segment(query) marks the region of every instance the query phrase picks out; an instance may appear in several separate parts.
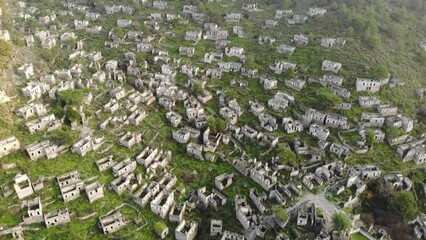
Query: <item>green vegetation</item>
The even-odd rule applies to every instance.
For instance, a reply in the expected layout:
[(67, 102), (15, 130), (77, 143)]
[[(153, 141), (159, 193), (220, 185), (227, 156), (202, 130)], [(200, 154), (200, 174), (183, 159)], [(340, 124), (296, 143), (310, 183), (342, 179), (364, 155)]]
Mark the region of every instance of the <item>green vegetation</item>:
[(26, 45), (26, 43), (24, 39), (20, 37), (17, 37), (15, 41), (15, 45), (19, 47), (22, 47)]
[(393, 138), (397, 138), (397, 137), (402, 135), (405, 134), (404, 130), (401, 128), (395, 127), (391, 127), (387, 129), (386, 128), (386, 133), (388, 137)]
[(351, 240), (367, 240), (369, 239), (360, 233), (355, 233), (351, 235)]
[(324, 217), (323, 210), (322, 208), (316, 208), (316, 217), (323, 218)]
[(40, 55), (42, 59), (49, 62), (54, 60), (55, 56), (55, 52), (50, 50), (44, 49), (40, 49)]
[(5, 68), (9, 62), (8, 61), (11, 54), (13, 50), (13, 45), (3, 40), (0, 40), (0, 66), (1, 68)]
[(226, 130), (227, 126), (227, 124), (223, 119), (215, 117), (208, 117), (207, 120), (207, 125), (210, 129), (212, 134), (217, 134), (215, 133), (223, 132)]
[(371, 147), (375, 141), (375, 135), (373, 131), (371, 130), (367, 130), (366, 137), (366, 139), (367, 145)]
[(60, 129), (58, 129), (53, 131), (49, 133), (47, 137), (52, 141), (58, 144), (63, 145), (71, 145), (76, 142), (79, 138), (79, 133), (75, 131), (71, 131), (68, 127), (64, 126)]
[(357, 133), (359, 132), (352, 132), (354, 133), (345, 134), (344, 137), (345, 141), (346, 141), (352, 145), (355, 145), (356, 146), (358, 142), (359, 141), (363, 140), (362, 136)]
[(292, 68), (290, 68), (287, 73), (287, 77), (291, 79), (295, 77), (295, 70)]
[(83, 103), (83, 101), (85, 90), (77, 89), (67, 89), (69, 90), (60, 91), (58, 94), (58, 101), (61, 106), (69, 105), (76, 106), (81, 106)]
[(350, 220), (342, 213), (334, 213), (332, 217), (332, 221), (334, 229), (338, 231), (343, 231), (348, 229), (349, 227), (350, 229), (351, 224)]
[[(361, 218), (364, 222), (366, 226), (375, 225), (387, 226), (388, 232), (393, 239), (410, 239), (412, 235), (412, 229), (405, 222), (409, 220), (404, 218), (403, 213), (397, 209), (403, 205), (408, 204), (410, 210), (407, 212), (413, 212), (416, 207), (416, 203), (412, 201), (413, 197), (413, 192), (397, 192), (391, 183), (387, 182), (383, 179), (378, 179), (368, 183), (368, 189), (361, 197), (363, 204), (361, 208)], [(392, 206), (392, 201), (399, 206), (397, 208)], [(405, 209), (405, 206), (401, 207)]]
[(167, 225), (164, 222), (160, 221), (158, 223), (157, 221), (154, 225), (154, 230), (155, 230), (157, 234), (159, 234), (163, 233), (164, 230), (167, 229)]
[(372, 76), (377, 79), (383, 79), (387, 77), (388, 77), (389, 72), (387, 66), (383, 64), (380, 64), (377, 68), (372, 71)]
[(393, 208), (397, 210), (403, 215), (405, 220), (408, 221), (413, 220), (417, 215), (419, 211), (417, 204), (417, 202), (413, 193), (414, 192), (408, 191), (402, 191), (394, 194), (395, 195), (391, 198), (390, 203)]
[(204, 90), (200, 84), (198, 83), (193, 83), (192, 86), (192, 90), (195, 96), (198, 96), (203, 95), (204, 91)]
[(123, 28), (118, 27), (114, 29), (114, 34), (116, 34), (116, 36), (122, 39), (122, 37), (123, 39), (128, 30), (124, 28)]
[(324, 107), (323, 108), (329, 107), (333, 107), (337, 105), (341, 102), (341, 98), (340, 98), (332, 93), (331, 88), (325, 87), (321, 87), (316, 91), (316, 95), (315, 97), (320, 105)]
[(65, 123), (69, 124), (73, 122), (81, 123), (81, 117), (80, 113), (76, 111), (76, 110), (71, 107), (67, 106), (65, 110)]
[(5, 58), (9, 57), (12, 52), (13, 48), (13, 45), (7, 42), (8, 41), (0, 40), (0, 55)]
[(297, 157), (295, 153), (287, 146), (283, 144), (280, 144), (276, 149), (275, 151), (277, 156), (280, 158), (281, 162), (281, 164), (287, 165), (291, 165), (293, 166), (297, 165)]
[(283, 223), (285, 223), (289, 218), (289, 216), (287, 212), (284, 208), (280, 207), (275, 207), (274, 210), (274, 215), (277, 219), (278, 220)]

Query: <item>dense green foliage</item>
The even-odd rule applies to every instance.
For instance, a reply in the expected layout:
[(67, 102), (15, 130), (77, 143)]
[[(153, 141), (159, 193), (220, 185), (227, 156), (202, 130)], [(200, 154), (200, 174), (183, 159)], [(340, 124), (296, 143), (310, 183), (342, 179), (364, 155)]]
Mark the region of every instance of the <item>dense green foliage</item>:
[(393, 127), (391, 127), (386, 130), (387, 137), (388, 135), (391, 138), (395, 138), (404, 134), (405, 133), (403, 129), (401, 128)]
[(275, 155), (278, 156), (280, 158), (281, 162), (281, 164), (295, 166), (297, 163), (297, 158), (295, 153), (287, 146), (283, 144), (280, 144), (275, 150), (277, 154)]
[(64, 126), (62, 128), (55, 130), (49, 133), (47, 137), (53, 142), (54, 142), (61, 145), (71, 145), (77, 141), (79, 137), (79, 133), (76, 131), (71, 131), (68, 127)]
[(76, 111), (76, 110), (71, 107), (67, 106), (65, 110), (65, 123), (69, 124), (73, 122), (81, 123), (81, 117), (80, 113)]
[(372, 130), (368, 130), (366, 134), (366, 141), (368, 146), (372, 146), (375, 141), (375, 135), (373, 131)]
[(193, 83), (192, 85), (192, 89), (193, 93), (197, 96), (199, 96), (203, 95), (204, 91), (204, 90), (201, 85), (197, 83)]
[(160, 221), (158, 222), (157, 222), (154, 224), (154, 228), (157, 233), (160, 234), (167, 228), (167, 226), (164, 222)]
[(52, 51), (48, 50), (40, 50), (40, 55), (43, 60), (48, 61), (52, 61), (54, 59), (55, 55), (56, 54)]
[(378, 79), (383, 79), (387, 77), (388, 77), (389, 74), (387, 66), (383, 64), (380, 64), (377, 68), (373, 70), (371, 75), (375, 78)]
[(356, 233), (351, 235), (351, 240), (367, 240), (369, 239), (360, 233)]
[(348, 229), (349, 227), (350, 229), (351, 224), (350, 220), (342, 213), (334, 213), (332, 217), (332, 221), (334, 229), (338, 231), (343, 231)]
[(408, 221), (414, 219), (417, 215), (419, 211), (418, 208), (414, 194), (410, 191), (402, 191), (394, 194), (394, 195), (391, 199), (390, 203), (392, 207), (400, 212), (404, 217), (406, 221)]
[(223, 119), (214, 117), (208, 117), (207, 120), (207, 125), (210, 129), (212, 134), (215, 134), (220, 132), (224, 132), (226, 129), (227, 128), (227, 124)]
[(289, 218), (289, 216), (285, 209), (281, 207), (276, 207), (274, 210), (274, 214), (275, 216), (279, 221), (283, 223), (286, 222)]
[(324, 107), (332, 107), (337, 105), (341, 102), (341, 98), (340, 98), (332, 93), (331, 88), (326, 87), (322, 87), (317, 89), (315, 98), (317, 99), (318, 103)]
[(4, 68), (9, 63), (8, 61), (11, 54), (13, 50), (13, 45), (3, 40), (0, 40), (0, 67)]
[(58, 100), (60, 104), (60, 105), (65, 106), (65, 105), (80, 106), (83, 104), (84, 92), (84, 90), (76, 89), (78, 90), (73, 89), (69, 89), (67, 90), (66, 90), (58, 92)]
[(0, 40), (0, 55), (4, 57), (9, 57), (12, 52), (13, 49), (13, 45), (3, 40)]

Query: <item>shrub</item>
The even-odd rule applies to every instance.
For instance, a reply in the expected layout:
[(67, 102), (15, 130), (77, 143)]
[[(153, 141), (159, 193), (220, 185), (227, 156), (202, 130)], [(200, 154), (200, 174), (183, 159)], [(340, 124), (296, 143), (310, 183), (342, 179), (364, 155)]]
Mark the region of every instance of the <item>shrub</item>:
[(334, 213), (332, 217), (332, 221), (334, 229), (338, 231), (343, 231), (348, 229), (349, 227), (350, 229), (351, 224), (350, 220), (342, 213)]
[(274, 209), (274, 214), (278, 221), (283, 222), (283, 223), (287, 221), (289, 217), (289, 216), (285, 209), (281, 207), (278, 207)]
[(81, 90), (80, 90), (68, 89), (70, 90), (66, 90), (58, 92), (58, 99), (59, 103), (63, 106), (68, 105), (79, 106), (83, 104), (84, 92)]
[(212, 134), (217, 134), (215, 133), (223, 132), (226, 130), (227, 126), (226, 122), (222, 119), (213, 117), (209, 117), (208, 119), (207, 117), (207, 124), (210, 129)]
[(324, 107), (330, 107), (335, 106), (341, 102), (341, 98), (337, 96), (332, 93), (331, 88), (325, 87), (320, 87), (316, 92), (316, 98), (318, 102), (318, 104), (320, 104)]
[(400, 191), (402, 192), (397, 192), (391, 199), (391, 206), (397, 210), (403, 215), (405, 220), (410, 220), (414, 219), (417, 215), (418, 211), (418, 207), (413, 192), (405, 191)]
[(0, 52), (1, 56), (8, 57), (9, 57), (12, 52), (13, 48), (13, 45), (7, 42), (8, 41), (0, 40)]
[(277, 156), (280, 158), (282, 164), (291, 165), (296, 165), (297, 163), (296, 154), (288, 147), (282, 144), (280, 144), (276, 149)]

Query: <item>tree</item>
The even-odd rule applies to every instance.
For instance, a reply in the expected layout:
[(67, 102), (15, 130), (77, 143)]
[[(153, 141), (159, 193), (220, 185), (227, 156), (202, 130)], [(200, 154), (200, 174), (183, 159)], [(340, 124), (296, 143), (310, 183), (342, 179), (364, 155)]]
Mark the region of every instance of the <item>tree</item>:
[(414, 194), (410, 191), (400, 191), (402, 192), (397, 192), (391, 199), (390, 203), (392, 207), (400, 212), (403, 216), (406, 221), (408, 221), (414, 219), (417, 215), (419, 210), (416, 201)]
[(332, 93), (331, 88), (325, 87), (320, 87), (316, 92), (316, 99), (318, 102), (318, 104), (320, 104), (324, 107), (331, 107), (335, 106), (341, 102), (341, 98), (340, 98)]
[(410, 8), (415, 11), (421, 11), (423, 8), (423, 0), (411, 0), (410, 3)]
[(209, 127), (212, 134), (216, 134), (220, 132), (224, 132), (225, 131), (227, 127), (227, 123), (222, 119), (220, 118), (210, 117), (208, 118), (207, 119), (207, 126)]
[(62, 128), (55, 130), (49, 133), (48, 138), (53, 142), (62, 145), (71, 145), (77, 141), (79, 137), (79, 132), (70, 130), (69, 127), (65, 126), (62, 127)]
[(288, 165), (293, 165), (293, 166), (297, 164), (297, 158), (295, 153), (287, 146), (283, 144), (280, 144), (276, 149), (277, 154), (275, 155), (278, 156), (280, 158), (281, 162), (281, 164)]
[(346, 230), (351, 227), (351, 223), (349, 219), (342, 213), (334, 213), (332, 217), (332, 221), (334, 229), (338, 231), (342, 231)]
[(197, 95), (203, 95), (204, 91), (204, 90), (200, 84), (194, 82), (193, 84), (192, 82), (192, 89), (194, 94)]
[(67, 107), (65, 111), (65, 122), (69, 124), (73, 122), (81, 123), (81, 116), (77, 111), (70, 107)]
[(371, 27), (367, 27), (365, 31), (364, 32), (364, 40), (369, 46), (373, 48), (377, 48), (380, 44), (380, 39), (377, 34)]
[(34, 19), (36, 18), (28, 18), (26, 21), (27, 28), (30, 29), (36, 29), (40, 27), (40, 25), (38, 21), (36, 20)]
[(347, 5), (345, 3), (341, 3), (340, 5), (339, 3), (338, 9), (338, 13), (344, 16), (347, 15), (348, 9), (347, 10)]
[(360, 134), (354, 133), (355, 134), (350, 134), (346, 137), (344, 138), (347, 139), (348, 142), (355, 145), (360, 141), (362, 141), (362, 136), (358, 135)]
[(391, 197), (394, 195), (395, 191), (391, 183), (390, 183), (386, 181), (382, 178), (381, 178), (376, 181), (371, 184), (373, 184), (372, 191), (375, 192), (379, 200), (388, 203), (389, 202)]
[(364, 41), (365, 41), (367, 42), (370, 38), (372, 34), (373, 34), (371, 29), (370, 28), (366, 28), (365, 32), (364, 30), (364, 36), (363, 34)]
[(388, 77), (388, 69), (386, 65), (382, 64), (380, 64), (377, 68), (374, 74), (375, 77), (379, 79), (382, 79)]
[(369, 147), (370, 145), (370, 148), (373, 144), (375, 140), (375, 135), (373, 131), (372, 130), (368, 130), (366, 134), (366, 141)]
[(15, 45), (19, 47), (27, 46), (26, 45), (26, 43), (24, 39), (18, 36), (19, 37), (16, 37), (15, 41)]
[(71, 89), (67, 90), (61, 91), (58, 93), (58, 100), (59, 102), (62, 106), (69, 105), (79, 106), (83, 104), (84, 93), (83, 90), (78, 90)]
[(41, 49), (40, 51), (40, 55), (43, 60), (44, 58), (44, 60), (49, 62), (54, 60), (55, 56), (55, 52), (47, 49)]
[(388, 27), (387, 32), (390, 37), (396, 41), (399, 42), (404, 39), (403, 38), (403, 37), (406, 33), (406, 29), (404, 25), (399, 23), (391, 23), (393, 24), (389, 24)]
[(400, 136), (404, 134), (405, 133), (403, 129), (395, 127), (391, 127), (386, 130), (386, 132), (387, 136), (391, 138), (392, 139)]
[(380, 46), (381, 42), (381, 41), (378, 35), (376, 34), (375, 34), (371, 36), (367, 43), (368, 43), (370, 47), (374, 48), (378, 48)]
[(369, 22), (368, 20), (367, 26), (364, 32), (364, 37), (363, 35), (364, 40), (369, 46), (373, 48), (377, 48), (380, 44), (380, 39), (378, 35), (378, 31), (379, 31), (378, 25), (376, 21), (370, 20)]

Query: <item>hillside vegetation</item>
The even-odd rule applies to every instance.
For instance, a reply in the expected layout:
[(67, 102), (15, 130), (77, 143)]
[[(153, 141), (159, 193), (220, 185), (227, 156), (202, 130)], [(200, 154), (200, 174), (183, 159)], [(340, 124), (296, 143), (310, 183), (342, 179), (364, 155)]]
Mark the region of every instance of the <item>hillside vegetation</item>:
[[(277, 60), (287, 60), (298, 65), (295, 70), (277, 76), (279, 83), (277, 90), (289, 92), (298, 102), (281, 113), (269, 111), (272, 116), (280, 118), (302, 113), (304, 109), (311, 108), (347, 116), (351, 127), (356, 126), (362, 112), (376, 112), (375, 109), (362, 109), (357, 102), (360, 95), (375, 95), (385, 104), (393, 104), (398, 107), (398, 112), (417, 120), (412, 136), (419, 137), (426, 132), (426, 100), (416, 97), (416, 90), (426, 87), (426, 52), (419, 47), (420, 42), (426, 40), (426, 1), (420, 0), (252, 0), (262, 7), (263, 11), (246, 13), (239, 23), (226, 23), (224, 17), (226, 13), (240, 12), (245, 0), (219, 1), (174, 0), (167, 3), (174, 8), (163, 12), (181, 12), (183, 4), (197, 4), (200, 12), (206, 13), (206, 22), (215, 22), (222, 28), (232, 30), (233, 25), (243, 26), (248, 38), (239, 38), (232, 34), (230, 46), (243, 47), (247, 56), (245, 66), (259, 69), (259, 75), (271, 74), (267, 66)], [(26, 47), (22, 37), (46, 28), (35, 18), (12, 20), (7, 0), (0, 0), (0, 7), (3, 11), (1, 29), (11, 31), (11, 42), (0, 41), (0, 89), (13, 97), (11, 102), (0, 106), (0, 139), (16, 135), (23, 148), (1, 159), (2, 164), (16, 163), (16, 168), (11, 170), (0, 169), (0, 184), (8, 182), (19, 172), (26, 173), (33, 179), (53, 176), (77, 169), (84, 180), (94, 176), (106, 187), (115, 178), (110, 174), (100, 174), (93, 162), (106, 155), (91, 151), (84, 158), (68, 151), (56, 159), (30, 161), (24, 147), (44, 139), (60, 144), (70, 145), (80, 139), (79, 132), (69, 128), (72, 122), (81, 122), (81, 116), (75, 109), (82, 105), (85, 94), (90, 91), (98, 97), (83, 110), (90, 118), (88, 125), (95, 135), (103, 136), (111, 147), (107, 153), (116, 156), (120, 160), (138, 155), (146, 145), (172, 151), (173, 160), (170, 164), (171, 171), (178, 177), (176, 202), (186, 201), (190, 191), (201, 187), (214, 188), (214, 176), (237, 171), (229, 162), (244, 152), (249, 157), (266, 163), (274, 156), (282, 157), (280, 163), (301, 168), (305, 164), (287, 144), (299, 134), (286, 134), (281, 128), (271, 132), (280, 139), (276, 149), (266, 149), (253, 139), (242, 144), (240, 153), (237, 148), (221, 144), (217, 152), (226, 153), (226, 161), (210, 162), (197, 160), (187, 155), (185, 145), (175, 143), (170, 132), (177, 130), (165, 120), (166, 110), (157, 106), (144, 108), (148, 115), (142, 126), (127, 125), (119, 129), (99, 130), (99, 122), (113, 115), (109, 113), (94, 114), (110, 100), (106, 84), (99, 84), (98, 90), (82, 89), (62, 91), (55, 100), (43, 95), (42, 101), (50, 105), (49, 112), (54, 113), (57, 119), (64, 119), (63, 127), (49, 133), (40, 132), (30, 135), (24, 125), (25, 121), (14, 114), (14, 110), (25, 105), (29, 100), (20, 92), (25, 83), (16, 76), (16, 67), (31, 61), (38, 72), (51, 73), (57, 69), (67, 69), (76, 63), (67, 58), (75, 49), (76, 41), (59, 44), (50, 50)], [(118, 36), (123, 37), (129, 29), (142, 31), (147, 35), (155, 36), (154, 46), (169, 51), (171, 57), (190, 62), (190, 58), (179, 55), (179, 47), (194, 44), (183, 40), (186, 31), (203, 29), (201, 24), (190, 21), (185, 25), (176, 20), (161, 24), (161, 32), (143, 25), (144, 17), (158, 10), (143, 6), (137, 1), (89, 0), (83, 3), (102, 13), (104, 5), (121, 4), (134, 7), (137, 14), (129, 16), (102, 14), (97, 22), (104, 28), (99, 36), (76, 30), (78, 39), (84, 39), (85, 52), (102, 51), (103, 60), (122, 59), (124, 53), (133, 49), (126, 45), (116, 49), (105, 48), (104, 44), (111, 29)], [(389, 209), (399, 213), (389, 214), (397, 222), (376, 221), (391, 229), (393, 225), (402, 225), (424, 210), (425, 199), (421, 197), (422, 185), (426, 178), (422, 165), (416, 166), (411, 162), (403, 162), (395, 154), (395, 148), (385, 143), (375, 143), (369, 131), (368, 146), (372, 148), (365, 155), (353, 154), (344, 162), (349, 166), (375, 163), (386, 173), (400, 172), (413, 179), (415, 191), (404, 194), (395, 194), (394, 199), (379, 200), (387, 205), (378, 210), (373, 203), (377, 198), (374, 187), (368, 196), (362, 196), (365, 204), (347, 212), (379, 215)], [(92, 204), (82, 197), (65, 205), (73, 214), (73, 221), (60, 228), (47, 228), (41, 223), (39, 232), (25, 232), (27, 239), (105, 239), (98, 227), (98, 217), (85, 220), (76, 220), (91, 214), (102, 215), (124, 202), (135, 205), (127, 193), (120, 196), (110, 190), (105, 190), (105, 198)], [(226, 131), (226, 122), (218, 117), (219, 108), (217, 91), (224, 90), (230, 99), (236, 98), (246, 112), (239, 118), (238, 125), (259, 126), (259, 121), (252, 113), (248, 113), (249, 101), (258, 100), (263, 104), (273, 97), (276, 91), (265, 90), (256, 78), (247, 79), (249, 88), (230, 87), (230, 81), (241, 76), (236, 73), (227, 73), (220, 79), (210, 79), (205, 87), (213, 93), (213, 98), (204, 106), (208, 115), (207, 122), (212, 135)], [(223, 195), (229, 200), (219, 211), (192, 211), (186, 218), (199, 222), (199, 239), (217, 239), (209, 236), (209, 218), (221, 218), (227, 230), (238, 232), (242, 229), (235, 217), (234, 197), (238, 194), (247, 196), (251, 187), (261, 188), (258, 184), (239, 174)], [(346, 101), (355, 103), (351, 111), (341, 111), (331, 108), (343, 100), (331, 93), (331, 89), (315, 83), (298, 92), (283, 85), (283, 80), (295, 77), (306, 79), (317, 78), (325, 74), (320, 68), (325, 59), (344, 64), (338, 75), (344, 77), (343, 86), (353, 94)], [(155, 239), (154, 229), (164, 228), (163, 223), (148, 207), (123, 212), (135, 223), (119, 233), (133, 239)], [(310, 19), (304, 24), (290, 26), (283, 21), (274, 29), (262, 28), (265, 19), (272, 19), (277, 9), (292, 9), (296, 13), (305, 14), (307, 9), (313, 6), (327, 8), (327, 14)], [(275, 46), (258, 44), (259, 35), (275, 37), (277, 45), (290, 42), (294, 34), (306, 34), (311, 42), (306, 46), (297, 49), (293, 55), (287, 56), (278, 53)], [(406, 85), (395, 87), (383, 86), (378, 94), (355, 92), (356, 77), (382, 79), (389, 76), (404, 81)], [(16, 198), (9, 197), (0, 200), (0, 226), (14, 226), (22, 222), (22, 211)], [(46, 203), (46, 213), (64, 206), (57, 184), (53, 180), (48, 182), (40, 196)], [(117, 145), (117, 136), (119, 132), (143, 132), (143, 143), (131, 150)], [(196, 52), (191, 65), (206, 67), (200, 60), (206, 52), (217, 50), (213, 41), (201, 40), (194, 45)], [(63, 9), (61, 0), (27, 1), (27, 6), (36, 5), (40, 8), (39, 16)], [(150, 54), (137, 52), (135, 57), (138, 63), (149, 62), (149, 68), (142, 71), (153, 73), (161, 71), (161, 62), (155, 62)], [(347, 41), (343, 48), (324, 48), (319, 46), (322, 37), (344, 37)], [(83, 19), (85, 14), (76, 12), (74, 17), (57, 18), (51, 25), (64, 26), (65, 31), (73, 31), (72, 22), (74, 18)], [(334, 216), (335, 228), (344, 231), (350, 224), (345, 214)], [(128, 29), (116, 27), (116, 20), (130, 17), (135, 23)], [(302, 131), (299, 136), (311, 146), (317, 146), (317, 139)], [(99, 70), (93, 67), (85, 67), (82, 75), (84, 80)], [(189, 78), (178, 72), (176, 80), (179, 87), (184, 85)], [(344, 139), (354, 144), (362, 138), (356, 134), (348, 134)], [(195, 85), (187, 91), (194, 96), (203, 92), (200, 86)], [(282, 231), (296, 239), (299, 231), (295, 227)], [(340, 142), (337, 130), (332, 129), (329, 142)], [(338, 159), (328, 152), (321, 163), (329, 163)], [(184, 103), (178, 102), (175, 111), (185, 116)], [(280, 207), (281, 218), (286, 220), (291, 217)], [(396, 236), (411, 236), (404, 226), (404, 235), (398, 235), (396, 230), (390, 232)], [(177, 224), (170, 222), (170, 240)], [(397, 130), (389, 128), (386, 133), (401, 135)], [(145, 174), (148, 170), (140, 167), (134, 173)], [(133, 90), (129, 83), (123, 83), (124, 90)], [(128, 115), (124, 107), (115, 114)], [(89, 66), (88, 59), (80, 59), (83, 66)], [(402, 206), (405, 199), (409, 199), (409, 208)], [(266, 238), (271, 240), (275, 232), (270, 231)], [(279, 181), (287, 181), (288, 177), (283, 174)], [(322, 186), (314, 190), (320, 193), (326, 186)], [(229, 56), (223, 61), (238, 61)], [(336, 202), (341, 205), (342, 199), (335, 197)], [(15, 7), (16, 1), (10, 0), (10, 5)], [(296, 183), (302, 185), (299, 178)]]

